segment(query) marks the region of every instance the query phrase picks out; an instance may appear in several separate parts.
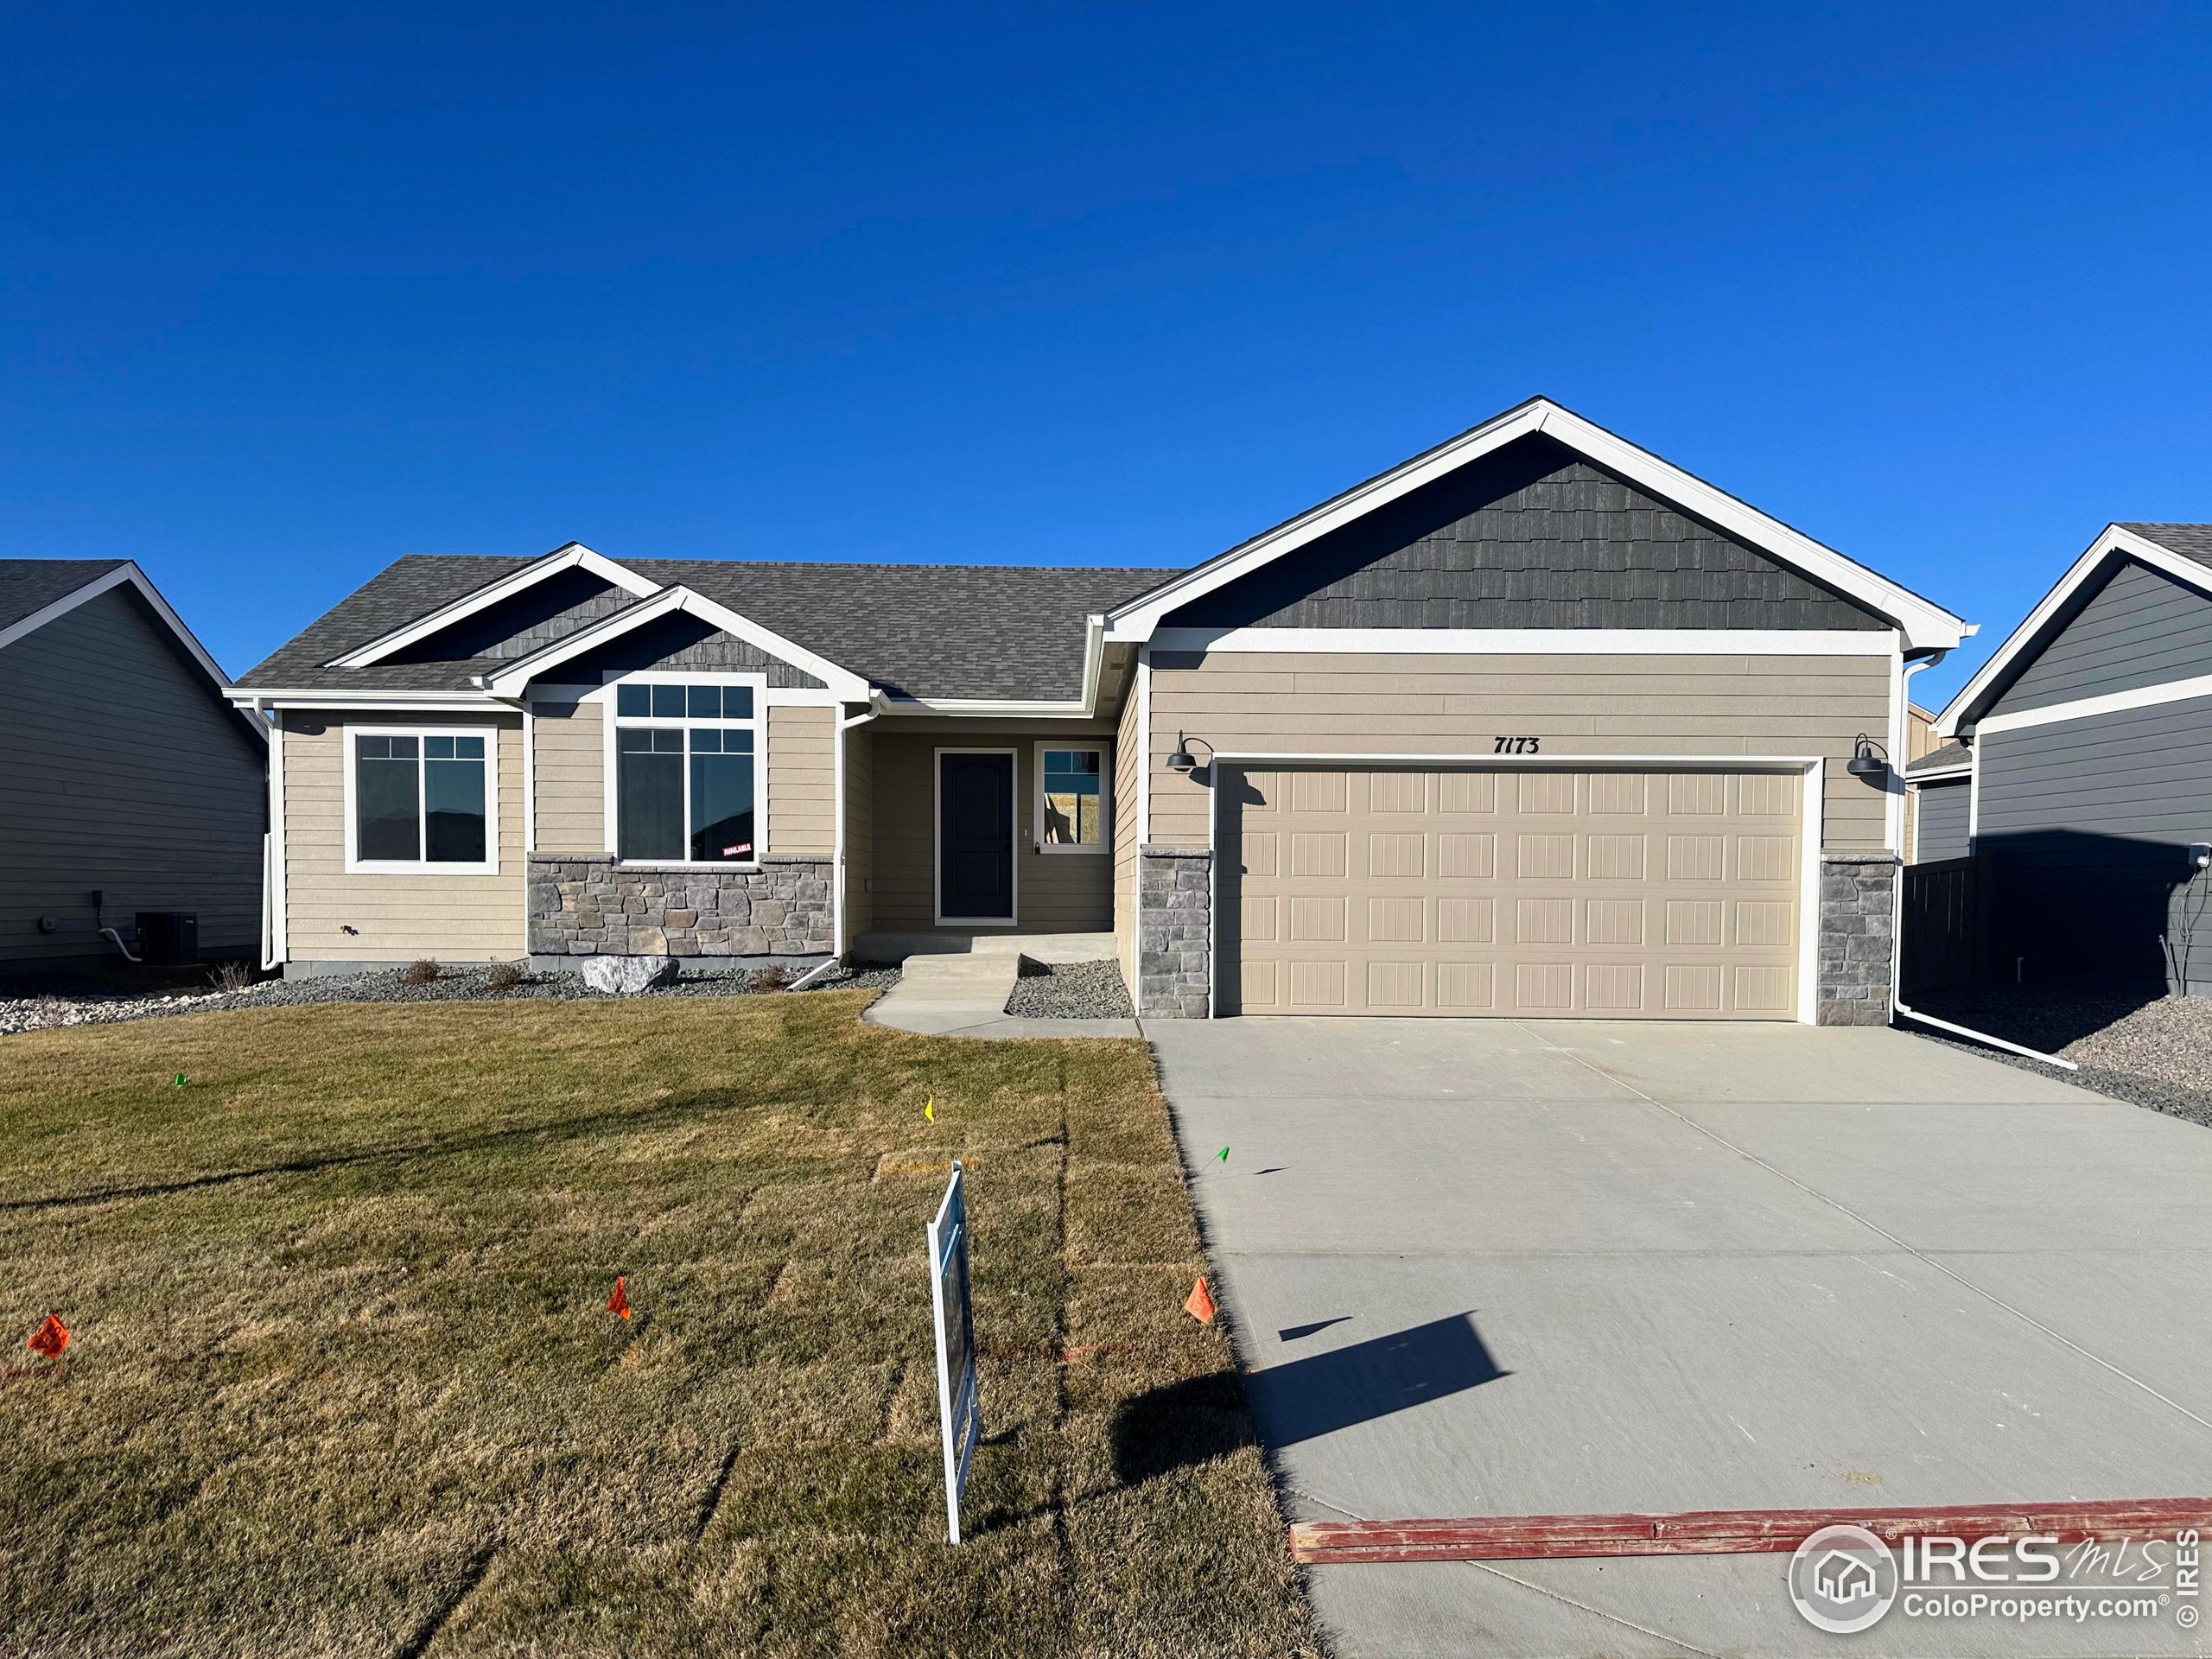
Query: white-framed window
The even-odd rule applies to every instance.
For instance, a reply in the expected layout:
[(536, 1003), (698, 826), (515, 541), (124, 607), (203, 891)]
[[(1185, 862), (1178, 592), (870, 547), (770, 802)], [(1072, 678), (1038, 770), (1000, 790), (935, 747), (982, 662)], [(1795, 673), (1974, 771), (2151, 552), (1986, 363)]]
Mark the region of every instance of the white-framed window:
[(1040, 741), (1036, 747), (1037, 786), (1034, 843), (1042, 854), (1108, 852), (1111, 830), (1111, 771), (1109, 747), (1100, 743), (1073, 741)]
[(378, 726), (344, 728), (345, 868), (360, 874), (497, 874), (498, 871), (497, 730), (490, 728)]
[(760, 863), (766, 830), (762, 676), (687, 674), (624, 678), (607, 689), (610, 706), (607, 790), (613, 851), (623, 865), (749, 867)]

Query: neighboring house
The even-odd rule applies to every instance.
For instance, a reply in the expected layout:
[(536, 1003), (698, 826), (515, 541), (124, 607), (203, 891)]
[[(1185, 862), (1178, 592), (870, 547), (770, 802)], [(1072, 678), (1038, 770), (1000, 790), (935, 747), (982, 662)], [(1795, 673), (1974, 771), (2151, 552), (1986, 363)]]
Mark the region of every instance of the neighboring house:
[[(1909, 701), (1907, 707), (1906, 735), (1904, 747), (1897, 761), (1910, 775), (1916, 765), (1941, 744), (1934, 731), (1936, 715)], [(1908, 861), (1915, 861), (1918, 834), (1919, 790), (1909, 787), (1905, 795), (1904, 842)]]
[(139, 939), (136, 918), (142, 912), (181, 912), (195, 918), (197, 954), (215, 958), (254, 955), (261, 930), (268, 746), (266, 729), (226, 702), (226, 678), (135, 563), (125, 561), (0, 560), (0, 970), (22, 970), (76, 959), (142, 955), (158, 942), (166, 956), (183, 954), (178, 938)]
[(251, 672), (234, 696), (279, 715), (280, 950), (294, 973), (428, 955), (454, 961), (615, 952), (811, 960), (945, 945), (978, 930), (1112, 931), (1144, 1014), (1479, 1014), (1884, 1020), (1904, 786), (1846, 770), (1861, 734), (1897, 754), (1907, 739), (1902, 668), (1957, 645), (1960, 619), (1554, 404), (1533, 399), (1193, 569), (1084, 570), (607, 559), (574, 543), (541, 559), (404, 557)]
[(1969, 837), (1982, 874), (1982, 957), (2004, 979), (2113, 978), (2203, 993), (2212, 985), (2212, 941), (2203, 860), (2212, 855), (2212, 524), (2110, 524), (1944, 710), (1937, 729), (1961, 747), (1940, 752), (1952, 791), (1964, 759)]
[(1964, 745), (1954, 741), (1930, 749), (1912, 760), (1906, 769), (1909, 789), (1909, 862), (1917, 863), (1965, 858), (1970, 851), (1971, 756)]

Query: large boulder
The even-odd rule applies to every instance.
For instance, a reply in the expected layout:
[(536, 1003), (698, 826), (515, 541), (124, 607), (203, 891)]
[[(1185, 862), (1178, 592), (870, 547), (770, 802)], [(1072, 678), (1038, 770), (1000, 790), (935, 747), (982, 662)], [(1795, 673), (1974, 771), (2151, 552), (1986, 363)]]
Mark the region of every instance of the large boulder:
[(604, 993), (627, 995), (639, 993), (676, 978), (679, 965), (674, 958), (660, 957), (600, 955), (584, 958), (581, 964), (581, 974), (588, 987)]

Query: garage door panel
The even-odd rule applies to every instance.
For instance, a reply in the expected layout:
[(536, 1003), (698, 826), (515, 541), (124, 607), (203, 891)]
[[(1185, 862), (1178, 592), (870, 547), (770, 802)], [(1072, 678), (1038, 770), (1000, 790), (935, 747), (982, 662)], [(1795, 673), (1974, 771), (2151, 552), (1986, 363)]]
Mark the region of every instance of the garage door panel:
[(1796, 773), (1391, 766), (1293, 768), (1225, 778), (1224, 840), (1243, 850), (1223, 912), (1239, 936), (1224, 942), (1223, 975), (1243, 1013), (1462, 1014), (1679, 1018), (1792, 1018), (1796, 1003), (1802, 776)]

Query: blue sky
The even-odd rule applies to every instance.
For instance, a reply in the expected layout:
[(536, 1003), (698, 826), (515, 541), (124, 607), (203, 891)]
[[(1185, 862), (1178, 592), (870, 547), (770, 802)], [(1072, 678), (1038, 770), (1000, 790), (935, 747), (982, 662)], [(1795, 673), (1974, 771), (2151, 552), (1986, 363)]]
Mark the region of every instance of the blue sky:
[[(1543, 391), (1984, 624), (1986, 650), (2109, 518), (2212, 519), (2212, 10), (2120, 2), (2094, 7), (1339, 6), (41, 8), (0, 30), (0, 553), (137, 558), (234, 672), (404, 551), (539, 553), (572, 537), (620, 556), (1176, 564), (1192, 562), (1529, 395)], [(1980, 656), (1974, 650), (1916, 683), (1940, 700)]]

